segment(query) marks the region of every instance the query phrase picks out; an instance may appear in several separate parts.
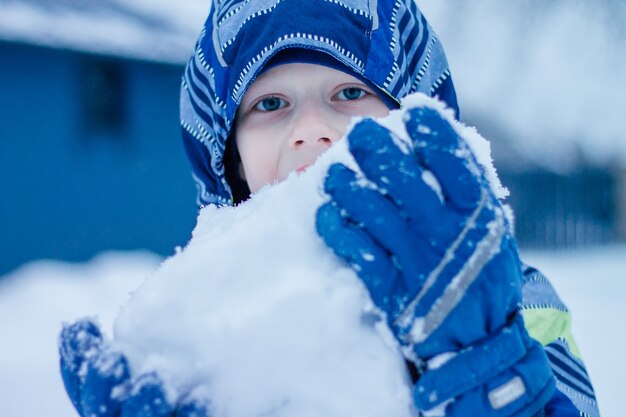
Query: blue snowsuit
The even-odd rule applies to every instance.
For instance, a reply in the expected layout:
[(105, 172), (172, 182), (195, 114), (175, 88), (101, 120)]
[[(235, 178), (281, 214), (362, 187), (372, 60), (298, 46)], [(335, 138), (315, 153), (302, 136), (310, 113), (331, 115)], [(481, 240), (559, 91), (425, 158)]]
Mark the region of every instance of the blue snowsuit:
[[(231, 205), (234, 200), (233, 182), (228, 180), (228, 170), (235, 161), (227, 146), (238, 107), (244, 94), (268, 61), (281, 51), (293, 49), (312, 50), (329, 56), (377, 89), (379, 94), (393, 103), (412, 92), (420, 92), (442, 100), (459, 115), (454, 86), (443, 49), (435, 34), (413, 0), (266, 0), (262, 1), (214, 0), (214, 10), (209, 17), (184, 74), (181, 92), (181, 121), (184, 145), (192, 165), (194, 179), (198, 189), (198, 204)], [(544, 345), (557, 381), (557, 390), (543, 412), (550, 416), (599, 416), (594, 393), (570, 330), (570, 315), (545, 277), (531, 267), (525, 267), (521, 311), (529, 334)]]

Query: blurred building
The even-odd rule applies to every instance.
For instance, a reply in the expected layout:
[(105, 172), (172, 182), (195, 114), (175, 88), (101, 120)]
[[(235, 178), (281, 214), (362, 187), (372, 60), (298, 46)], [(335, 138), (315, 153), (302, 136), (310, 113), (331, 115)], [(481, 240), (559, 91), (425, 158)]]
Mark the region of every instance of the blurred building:
[(184, 32), (168, 18), (127, 8), (115, 1), (2, 1), (0, 6), (0, 172), (0, 275), (30, 260), (42, 258), (82, 261), (104, 250), (147, 249), (164, 255), (173, 253), (175, 246), (186, 244), (195, 223), (195, 189), (180, 138), (178, 115), (178, 93), (185, 57), (190, 55), (201, 22)]
[[(608, 244), (626, 240), (624, 211), (626, 207), (623, 195), (626, 184), (626, 172), (617, 165), (594, 164), (583, 157), (565, 171), (557, 170), (528, 158), (514, 148), (507, 147), (511, 135), (490, 136), (494, 160), (502, 182), (511, 191), (507, 201), (515, 211), (515, 232), (520, 245), (527, 247), (542, 248), (559, 248)], [(490, 122), (484, 121), (476, 124), (488, 126)]]
[[(180, 139), (178, 120), (178, 89), (182, 70), (210, 4), (204, 0), (187, 0), (183, 3), (121, 0), (0, 0), (0, 196), (0, 276), (28, 260), (47, 258), (80, 261), (104, 250), (148, 249), (161, 254), (171, 254), (174, 247), (185, 243), (195, 222), (195, 191)], [(570, 29), (586, 34), (595, 33), (590, 46), (577, 39), (570, 47), (561, 40), (571, 24), (579, 22), (575, 13), (559, 27), (549, 13), (570, 8), (549, 7), (527, 14), (495, 0), (481, 3), (419, 0), (444, 42), (452, 65), (465, 119), (493, 142), (495, 164), (511, 194), (509, 201), (516, 212), (516, 231), (522, 246), (555, 247), (612, 242), (626, 237), (626, 164), (591, 161), (584, 150), (568, 154), (568, 169), (561, 169), (565, 152), (553, 150), (549, 159), (544, 158), (544, 142), (556, 142), (569, 134), (555, 130), (551, 113), (567, 112), (565, 123), (571, 130), (584, 131), (587, 144), (597, 139), (594, 126), (621, 126), (621, 112), (608, 113), (606, 121), (589, 112), (598, 105), (583, 97), (603, 86), (595, 81), (576, 84), (574, 91), (552, 90), (570, 69), (569, 78), (582, 79), (592, 70), (613, 89), (600, 95), (606, 102), (622, 103), (624, 95), (615, 94), (620, 85), (598, 59), (598, 45), (608, 44), (597, 30)], [(526, 47), (531, 36), (541, 39), (539, 56)], [(584, 119), (577, 115), (577, 107), (564, 107), (576, 101), (588, 103)], [(593, 60), (569, 62), (588, 46)], [(533, 139), (535, 148), (529, 154), (519, 150)], [(618, 153), (606, 146), (607, 154)], [(624, 60), (612, 63), (617, 69)], [(558, 78), (543, 80), (545, 74)]]

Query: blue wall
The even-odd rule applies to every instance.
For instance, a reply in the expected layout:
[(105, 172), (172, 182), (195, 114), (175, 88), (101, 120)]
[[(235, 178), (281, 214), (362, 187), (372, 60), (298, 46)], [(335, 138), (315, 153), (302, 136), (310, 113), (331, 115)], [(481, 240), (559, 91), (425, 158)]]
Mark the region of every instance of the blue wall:
[[(28, 260), (47, 258), (75, 261), (85, 260), (104, 250), (148, 249), (164, 255), (172, 253), (175, 246), (186, 242), (195, 223), (195, 190), (180, 138), (178, 119), (178, 91), (182, 67), (127, 60), (115, 60), (73, 52), (0, 42), (0, 276)], [(111, 130), (89, 127), (85, 121), (85, 102), (90, 97), (84, 70), (98, 65), (114, 68), (121, 79), (121, 124)]]

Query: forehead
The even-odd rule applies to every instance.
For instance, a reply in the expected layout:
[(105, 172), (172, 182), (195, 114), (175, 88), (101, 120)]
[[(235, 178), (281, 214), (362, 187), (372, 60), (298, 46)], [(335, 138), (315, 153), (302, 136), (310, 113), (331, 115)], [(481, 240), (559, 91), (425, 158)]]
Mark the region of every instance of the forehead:
[(329, 84), (351, 82), (360, 83), (361, 81), (355, 77), (345, 72), (322, 65), (307, 63), (286, 63), (269, 69), (256, 78), (247, 91), (256, 90), (260, 88), (264, 88), (284, 85), (287, 86), (325, 86)]

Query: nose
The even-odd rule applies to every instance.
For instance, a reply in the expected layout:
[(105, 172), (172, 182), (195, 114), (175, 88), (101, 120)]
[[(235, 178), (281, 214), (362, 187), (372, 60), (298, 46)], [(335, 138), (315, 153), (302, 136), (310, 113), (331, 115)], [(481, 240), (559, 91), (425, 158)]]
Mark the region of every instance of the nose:
[(320, 109), (312, 108), (303, 109), (294, 119), (293, 129), (289, 145), (295, 149), (306, 147), (328, 148), (334, 142), (340, 139), (341, 133), (337, 126), (336, 116), (332, 114), (328, 114)]
[[(318, 138), (317, 139), (316, 143), (322, 146), (329, 146), (335, 141), (327, 137), (323, 136)], [(314, 140), (296, 139), (293, 142), (293, 147), (300, 147), (304, 146), (308, 143), (313, 144), (315, 144), (315, 140), (312, 138)]]

